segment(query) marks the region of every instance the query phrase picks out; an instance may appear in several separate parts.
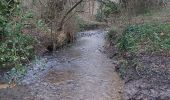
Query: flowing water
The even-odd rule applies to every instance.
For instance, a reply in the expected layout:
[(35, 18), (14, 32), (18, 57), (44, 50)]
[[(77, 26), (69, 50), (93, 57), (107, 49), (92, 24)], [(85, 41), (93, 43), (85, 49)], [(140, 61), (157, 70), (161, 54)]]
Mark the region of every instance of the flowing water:
[(41, 59), (34, 63), (30, 65), (30, 69), (27, 74), (22, 81), (21, 84), (10, 88), (0, 89), (0, 100), (122, 100), (122, 81), (114, 70), (114, 65), (110, 59), (103, 53), (105, 42), (105, 31), (97, 30), (89, 31), (79, 33), (79, 37), (76, 42), (72, 46), (61, 49), (54, 53), (44, 55)]

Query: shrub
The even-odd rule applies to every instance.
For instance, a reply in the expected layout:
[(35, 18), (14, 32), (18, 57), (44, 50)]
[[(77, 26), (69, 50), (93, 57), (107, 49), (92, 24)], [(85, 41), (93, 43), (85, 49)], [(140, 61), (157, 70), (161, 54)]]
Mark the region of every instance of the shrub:
[(116, 28), (114, 27), (113, 27), (108, 31), (107, 35), (108, 33), (108, 37), (111, 41), (111, 42), (115, 43), (113, 42), (117, 41), (118, 35), (119, 35)]
[(33, 44), (35, 44), (35, 43), (34, 39), (30, 36), (19, 34), (15, 34), (17, 35), (16, 37), (12, 37), (2, 42), (1, 41), (0, 50), (0, 68), (10, 67), (13, 66), (17, 67), (21, 67), (23, 62), (27, 61), (34, 57), (34, 51)]
[[(34, 38), (28, 35), (23, 34), (22, 31), (22, 30), (25, 26), (28, 20), (32, 18), (33, 17), (32, 13), (29, 13), (23, 14), (19, 5), (17, 1), (12, 0), (8, 3), (7, 4), (8, 0), (4, 0), (0, 1), (0, 23), (0, 35), (3, 36), (1, 40), (0, 41), (0, 68), (17, 67), (22, 67), (23, 62), (27, 61), (33, 57), (34, 55), (34, 45), (36, 42)], [(9, 4), (11, 5), (6, 5)]]

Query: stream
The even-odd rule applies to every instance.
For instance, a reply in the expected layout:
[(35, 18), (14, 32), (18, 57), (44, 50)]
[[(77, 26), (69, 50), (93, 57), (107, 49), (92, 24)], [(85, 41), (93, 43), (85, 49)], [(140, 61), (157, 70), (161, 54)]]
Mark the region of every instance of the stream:
[(59, 50), (54, 53), (50, 53), (46, 54), (37, 61), (31, 63), (28, 72), (19, 85), (10, 88), (0, 89), (0, 100), (123, 100), (122, 87), (123, 89), (123, 83), (118, 74), (115, 72), (114, 67), (112, 60), (107, 57), (102, 51), (104, 50), (104, 46), (106, 42), (105, 37), (106, 32), (101, 30), (92, 30), (78, 33), (78, 38), (75, 43), (68, 47)]

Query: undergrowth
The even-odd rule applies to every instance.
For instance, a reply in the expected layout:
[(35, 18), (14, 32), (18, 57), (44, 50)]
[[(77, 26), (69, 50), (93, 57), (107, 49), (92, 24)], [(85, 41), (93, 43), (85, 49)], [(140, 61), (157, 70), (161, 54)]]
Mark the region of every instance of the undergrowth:
[(13, 69), (10, 71), (11, 73), (14, 78), (16, 76), (13, 74), (12, 73), (17, 72), (23, 73), (25, 70), (24, 63), (28, 62), (30, 59), (34, 58), (35, 55), (34, 50), (34, 46), (36, 43), (36, 39), (29, 35), (25, 34), (22, 32), (23, 28), (27, 27), (27, 22), (33, 18), (34, 14), (31, 12), (24, 12), (20, 6), (21, 1), (9, 0), (4, 0), (0, 1), (0, 37), (1, 35), (0, 42), (0, 70), (9, 69)]
[(119, 38), (117, 42), (117, 47), (118, 47), (120, 51), (133, 52), (140, 53), (146, 51), (154, 52), (158, 51), (165, 51), (170, 49), (170, 23), (155, 24), (151, 24), (147, 23), (146, 24), (134, 25), (127, 26), (124, 30), (122, 36), (120, 37)]
[(157, 53), (161, 54), (160, 53), (167, 55), (169, 54), (170, 46), (170, 23), (146, 23), (144, 24), (140, 24), (130, 25), (126, 27), (121, 35), (117, 35), (115, 28), (112, 28), (111, 31), (108, 32), (108, 35), (112, 40), (115, 44), (118, 50), (119, 54), (119, 58), (120, 62), (119, 71), (123, 79), (127, 75), (127, 71), (130, 69), (134, 69), (137, 74), (139, 74), (138, 69), (140, 69), (142, 66), (142, 62), (141, 64), (138, 58), (140, 54), (145, 53), (150, 54)]
[(114, 27), (113, 26), (110, 30), (109, 32), (108, 30), (107, 36), (109, 40), (113, 43), (117, 41), (118, 37), (118, 33), (116, 28)]

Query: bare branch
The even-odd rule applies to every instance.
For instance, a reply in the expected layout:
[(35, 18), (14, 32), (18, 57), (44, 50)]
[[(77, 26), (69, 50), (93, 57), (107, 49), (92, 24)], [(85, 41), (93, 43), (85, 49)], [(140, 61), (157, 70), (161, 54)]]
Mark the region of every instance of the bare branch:
[(59, 25), (58, 31), (61, 31), (63, 27), (64, 22), (68, 15), (80, 4), (83, 0), (81, 0), (78, 2), (71, 8), (67, 11), (61, 20), (60, 24)]

